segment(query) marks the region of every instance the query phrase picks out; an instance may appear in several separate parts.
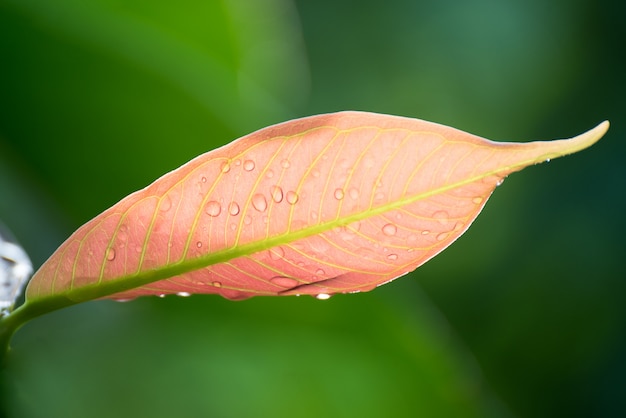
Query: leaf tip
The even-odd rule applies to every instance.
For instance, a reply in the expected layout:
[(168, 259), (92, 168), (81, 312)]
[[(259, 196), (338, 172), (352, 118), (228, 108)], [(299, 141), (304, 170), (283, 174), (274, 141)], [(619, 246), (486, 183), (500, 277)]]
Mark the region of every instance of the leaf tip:
[(599, 124), (595, 127), (575, 137), (571, 138), (571, 142), (580, 145), (575, 151), (581, 150), (588, 147), (592, 145), (601, 139), (605, 135), (609, 128), (610, 123), (607, 119)]

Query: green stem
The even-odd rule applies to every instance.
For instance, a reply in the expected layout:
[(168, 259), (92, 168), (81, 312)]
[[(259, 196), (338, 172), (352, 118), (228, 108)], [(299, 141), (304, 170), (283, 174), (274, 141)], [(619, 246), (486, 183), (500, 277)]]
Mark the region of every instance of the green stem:
[(27, 302), (22, 305), (12, 312), (5, 316), (0, 318), (0, 365), (2, 365), (10, 348), (10, 340), (14, 333), (23, 325), (32, 319), (55, 310), (78, 303), (64, 297), (55, 296), (37, 300), (33, 302)]

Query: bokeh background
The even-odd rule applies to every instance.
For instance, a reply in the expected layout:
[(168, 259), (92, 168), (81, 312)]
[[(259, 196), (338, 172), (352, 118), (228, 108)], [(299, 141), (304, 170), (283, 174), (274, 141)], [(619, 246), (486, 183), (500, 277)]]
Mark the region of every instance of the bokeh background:
[(446, 124), (496, 140), (548, 139), (573, 136), (608, 118), (613, 124), (607, 136), (590, 150), (516, 173), (499, 188), (470, 230), (445, 252), (410, 275), (367, 294), (338, 295), (325, 302), (309, 298), (257, 298), (235, 303), (213, 296), (147, 298), (124, 304), (107, 301), (85, 303), (35, 319), (16, 334), (9, 362), (1, 374), (0, 415), (11, 417), (323, 417), (626, 417), (626, 244), (626, 160), (625, 5), (615, 0), (454, 0), (365, 2), (360, 0), (178, 0), (0, 0), (0, 219), (13, 231), (38, 267), (75, 228), (130, 193), (195, 156), (264, 126), (299, 116), (349, 109), (413, 116)]

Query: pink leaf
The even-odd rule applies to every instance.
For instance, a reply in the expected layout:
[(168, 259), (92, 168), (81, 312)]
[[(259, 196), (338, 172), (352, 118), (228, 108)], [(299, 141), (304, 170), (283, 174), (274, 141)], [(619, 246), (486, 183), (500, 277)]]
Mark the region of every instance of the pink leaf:
[(583, 149), (598, 140), (608, 130), (608, 121), (585, 134), (569, 140), (524, 143), (497, 143), (445, 126), (414, 119), (359, 112), (345, 112), (304, 118), (265, 128), (198, 157), (116, 204), (77, 230), (36, 273), (28, 287), (27, 300), (62, 296), (75, 302), (97, 298), (129, 299), (144, 295), (215, 293), (235, 300), (257, 295), (329, 294), (366, 291), (410, 272), (446, 248), (468, 229), (496, 186), (509, 174), (527, 166)]

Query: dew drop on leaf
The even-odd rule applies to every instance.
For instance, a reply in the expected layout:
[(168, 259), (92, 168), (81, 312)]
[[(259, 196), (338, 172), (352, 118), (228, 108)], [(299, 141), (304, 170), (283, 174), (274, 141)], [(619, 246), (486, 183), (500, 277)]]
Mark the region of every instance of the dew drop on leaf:
[(226, 161), (227, 162), (223, 162), (220, 167), (220, 171), (223, 173), (228, 173), (230, 170), (230, 163)]
[(319, 293), (321, 294), (315, 295), (316, 299), (321, 300), (327, 300), (332, 296), (329, 294), (323, 293)]
[(438, 234), (436, 238), (438, 241), (442, 241), (447, 238), (449, 234), (448, 232), (446, 232)]
[(267, 208), (267, 202), (265, 196), (261, 194), (255, 194), (252, 198), (252, 204), (255, 209), (260, 212), (264, 212)]
[(239, 205), (235, 202), (231, 202), (229, 206), (229, 213), (230, 215), (235, 216), (239, 214), (240, 213), (240, 209)]
[(166, 212), (170, 210), (172, 205), (170, 197), (167, 195), (165, 195), (162, 199), (159, 208), (159, 210), (163, 212)]
[(116, 252), (114, 248), (109, 248), (107, 251), (106, 258), (108, 261), (112, 261), (114, 260), (116, 256)]
[(190, 297), (191, 295), (191, 293), (187, 292), (179, 292), (178, 291), (177, 296), (184, 297)]
[(245, 162), (244, 160), (243, 166), (244, 170), (249, 172), (254, 170), (255, 166), (255, 165), (254, 161), (250, 160), (246, 160)]
[(344, 189), (339, 188), (337, 189), (336, 189), (334, 193), (334, 197), (338, 200), (342, 200), (343, 199), (345, 194), (343, 190)]
[(275, 260), (279, 260), (283, 258), (284, 256), (284, 250), (281, 248), (283, 247), (277, 246), (279, 247), (274, 247), (269, 250), (269, 254), (271, 259)]
[(398, 255), (393, 253), (392, 253), (388, 255), (387, 254), (387, 259), (392, 260), (390, 261), (394, 261), (398, 259)]
[(210, 284), (213, 284), (211, 285), (217, 288), (221, 288), (222, 287), (222, 283), (218, 281), (214, 281)]
[(208, 215), (214, 217), (218, 216), (221, 212), (221, 205), (216, 201), (209, 201), (206, 206), (205, 210)]
[(283, 199), (283, 191), (281, 187), (277, 186), (271, 186), (270, 191), (272, 198), (276, 203), (280, 203)]
[(391, 236), (395, 235), (397, 231), (397, 227), (393, 224), (387, 224), (382, 227), (382, 231), (385, 235), (390, 236)]
[(433, 213), (433, 218), (437, 220), (440, 224), (444, 225), (448, 223), (449, 218), (449, 214), (445, 211), (435, 211), (437, 212)]
[(286, 194), (286, 199), (288, 203), (293, 205), (293, 204), (297, 203), (298, 199), (299, 198), (297, 193), (293, 191), (288, 191)]
[(286, 288), (290, 288), (298, 286), (299, 282), (296, 279), (288, 277), (281, 276), (277, 276), (270, 279), (270, 282), (278, 286)]
[(482, 203), (483, 199), (482, 197), (476, 197), (472, 199), (472, 203), (476, 204), (477, 205)]
[(289, 168), (291, 164), (290, 164), (289, 160), (285, 159), (284, 158), (281, 162), (281, 167), (283, 167), (285, 169)]
[(348, 192), (350, 197), (351, 198), (355, 200), (358, 199), (358, 198), (360, 194), (358, 189), (354, 187), (352, 188), (350, 188)]
[(196, 244), (197, 247), (200, 248), (202, 247), (202, 242), (200, 241), (199, 240)]

